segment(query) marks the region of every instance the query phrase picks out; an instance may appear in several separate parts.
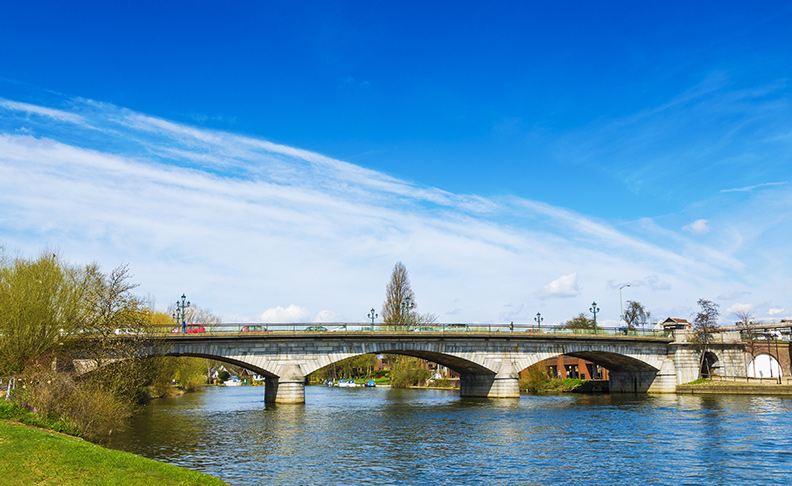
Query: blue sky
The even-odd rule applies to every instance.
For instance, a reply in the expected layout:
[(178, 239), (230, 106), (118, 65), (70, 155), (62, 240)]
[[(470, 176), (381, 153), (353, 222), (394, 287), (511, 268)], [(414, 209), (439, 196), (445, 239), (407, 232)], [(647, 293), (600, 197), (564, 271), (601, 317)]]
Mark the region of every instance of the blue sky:
[(733, 310), (750, 307), (758, 318), (775, 319), (792, 315), (789, 263), (792, 133), (791, 128), (792, 7), (784, 3), (674, 2), (652, 5), (606, 2), (570, 4), (482, 3), (240, 2), (54, 4), (34, 1), (3, 6), (4, 27), (0, 32), (0, 238), (9, 253), (31, 254), (54, 247), (70, 262), (98, 261), (108, 268), (128, 262), (142, 288), (163, 308), (182, 293), (228, 320), (333, 319), (359, 321), (372, 306), (380, 308), (389, 271), (398, 259), (407, 263), (422, 311), (436, 313), (441, 321), (528, 322), (540, 310), (549, 323), (564, 321), (599, 301), (604, 321), (618, 321), (618, 287), (630, 282), (624, 298), (641, 301), (658, 316), (690, 316), (699, 297), (719, 302), (727, 321)]

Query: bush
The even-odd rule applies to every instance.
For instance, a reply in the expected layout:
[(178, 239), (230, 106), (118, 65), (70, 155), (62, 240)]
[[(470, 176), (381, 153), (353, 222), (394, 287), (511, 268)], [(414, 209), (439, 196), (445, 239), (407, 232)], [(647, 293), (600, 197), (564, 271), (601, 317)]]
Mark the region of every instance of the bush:
[(4, 420), (17, 421), (32, 426), (47, 429), (66, 434), (76, 436), (81, 436), (82, 432), (79, 426), (72, 420), (52, 414), (44, 414), (34, 407), (26, 403), (21, 405), (8, 401), (3, 400), (0, 404), (0, 420)]
[(540, 364), (536, 364), (525, 370), (521, 375), (519, 381), (519, 387), (522, 392), (533, 394), (552, 393), (559, 393), (572, 392), (582, 385), (586, 380), (575, 378), (567, 378), (561, 379), (551, 378), (547, 376)]
[(395, 388), (404, 388), (424, 384), (431, 375), (431, 372), (423, 366), (423, 362), (418, 358), (407, 356), (398, 356), (393, 365), (391, 372), (391, 386)]
[[(44, 420), (57, 421), (63, 416), (63, 425), (58, 429), (69, 429), (76, 425), (84, 438), (94, 441), (104, 440), (114, 431), (124, 427), (127, 419), (132, 415), (132, 407), (120, 398), (88, 382), (76, 381), (70, 374), (49, 372), (35, 375), (27, 379), (25, 391), (29, 402), (35, 404)], [(51, 428), (51, 426), (31, 423), (33, 425)]]
[(527, 393), (540, 393), (546, 389), (550, 380), (544, 371), (541, 364), (535, 364), (524, 371), (520, 374), (519, 385), (520, 390)]
[(453, 383), (447, 378), (440, 378), (442, 379), (437, 379), (431, 382), (431, 386), (433, 387), (442, 388), (452, 388), (454, 387), (454, 383)]

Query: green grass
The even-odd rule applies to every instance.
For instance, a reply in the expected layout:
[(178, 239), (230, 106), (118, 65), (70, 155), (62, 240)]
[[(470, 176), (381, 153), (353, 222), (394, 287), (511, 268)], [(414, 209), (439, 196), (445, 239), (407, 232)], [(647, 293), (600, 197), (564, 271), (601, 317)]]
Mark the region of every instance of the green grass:
[(697, 385), (712, 384), (712, 380), (711, 380), (707, 378), (700, 378), (698, 379), (688, 383), (685, 384), (687, 385)]
[(0, 422), (0, 483), (8, 486), (47, 485), (132, 485), (226, 485), (222, 480), (201, 473), (144, 458), (128, 453), (104, 448), (78, 438), (31, 428), (23, 425)]

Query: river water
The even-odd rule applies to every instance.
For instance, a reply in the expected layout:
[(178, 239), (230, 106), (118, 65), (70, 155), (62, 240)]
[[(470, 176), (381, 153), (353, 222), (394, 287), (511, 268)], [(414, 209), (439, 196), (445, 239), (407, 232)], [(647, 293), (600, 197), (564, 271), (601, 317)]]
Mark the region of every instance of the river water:
[(306, 405), (265, 405), (263, 387), (210, 387), (201, 392), (155, 402), (134, 419), (129, 430), (115, 436), (111, 447), (211, 474), (233, 485), (490, 485), (537, 484), (792, 484), (792, 399), (770, 397), (662, 395), (524, 396), (517, 400), (460, 399), (456, 391), (352, 388), (306, 387)]

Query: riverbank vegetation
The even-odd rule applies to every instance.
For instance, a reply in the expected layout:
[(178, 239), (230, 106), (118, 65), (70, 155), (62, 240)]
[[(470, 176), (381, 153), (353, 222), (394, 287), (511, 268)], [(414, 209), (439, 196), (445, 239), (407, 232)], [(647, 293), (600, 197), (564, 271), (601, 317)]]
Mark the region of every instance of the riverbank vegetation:
[(588, 381), (576, 378), (567, 378), (561, 379), (549, 377), (539, 364), (537, 364), (526, 369), (521, 375), (519, 382), (519, 386), (521, 393), (532, 394), (541, 394), (564, 393), (577, 392)]
[(176, 485), (223, 485), (227, 484), (219, 479), (194, 471), (140, 457), (133, 454), (103, 448), (77, 438), (8, 423), (0, 422), (0, 474), (3, 484), (10, 486), (25, 486), (35, 484), (50, 484), (62, 486), (89, 484), (122, 484), (126, 486), (161, 484)]
[(64, 263), (57, 255), (48, 252), (34, 259), (8, 258), (0, 251), (0, 378), (6, 387), (13, 380), (16, 386), (11, 396), (18, 405), (26, 404), (45, 417), (54, 417), (71, 425), (60, 431), (99, 441), (125, 424), (127, 418), (153, 397), (170, 394), (174, 379), (179, 380), (185, 389), (194, 389), (207, 381), (205, 360), (192, 358), (145, 357), (140, 349), (155, 346), (151, 335), (174, 323), (167, 314), (150, 310), (146, 302), (131, 293), (137, 286), (131, 282), (129, 270), (124, 265), (105, 274), (98, 265), (72, 266)]

